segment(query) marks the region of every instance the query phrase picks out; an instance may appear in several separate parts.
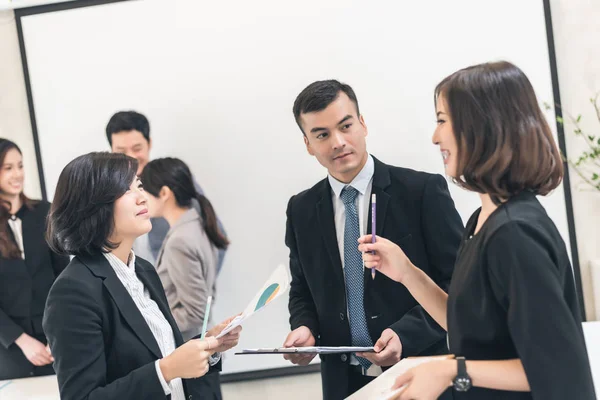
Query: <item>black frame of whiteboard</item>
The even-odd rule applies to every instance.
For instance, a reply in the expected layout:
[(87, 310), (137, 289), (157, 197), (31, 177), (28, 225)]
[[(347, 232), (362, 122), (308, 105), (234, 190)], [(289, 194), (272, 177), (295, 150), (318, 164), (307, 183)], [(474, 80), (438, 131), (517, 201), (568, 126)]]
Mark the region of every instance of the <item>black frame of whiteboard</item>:
[[(15, 9), (15, 16), (24, 77), (32, 131), (37, 162), (42, 198), (47, 201), (47, 195), (39, 140), (30, 80), (22, 26), (22, 18), (27, 16), (106, 4), (132, 0), (77, 0), (39, 6)], [(564, 184), (564, 191), (574, 273), (578, 298), (583, 320), (586, 320), (580, 265), (575, 227), (569, 169), (565, 167)], [(321, 367), (317, 364), (304, 367), (288, 367), (229, 374), (222, 375), (222, 382), (231, 382), (314, 372), (319, 371)], [(554, 100), (555, 104), (561, 105), (553, 30), (550, 4), (550, 0), (542, 0), (544, 11)], [(567, 151), (563, 127), (560, 123), (556, 122), (560, 149), (566, 157)], [(562, 117), (561, 107), (555, 107), (556, 117)]]

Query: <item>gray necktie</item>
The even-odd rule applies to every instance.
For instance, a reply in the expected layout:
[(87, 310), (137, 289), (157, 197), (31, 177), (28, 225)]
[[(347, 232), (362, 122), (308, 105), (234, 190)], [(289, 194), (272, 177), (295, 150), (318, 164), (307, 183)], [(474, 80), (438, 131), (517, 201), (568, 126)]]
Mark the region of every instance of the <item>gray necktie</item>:
[[(344, 268), (349, 318), (352, 342), (353, 346), (367, 347), (373, 345), (368, 329), (364, 307), (364, 272), (362, 256), (358, 249), (358, 239), (360, 234), (359, 221), (356, 204), (357, 190), (350, 186), (346, 186), (342, 191), (340, 196), (345, 206), (344, 253)], [(372, 363), (366, 359), (357, 356), (358, 361), (364, 368), (368, 369)]]

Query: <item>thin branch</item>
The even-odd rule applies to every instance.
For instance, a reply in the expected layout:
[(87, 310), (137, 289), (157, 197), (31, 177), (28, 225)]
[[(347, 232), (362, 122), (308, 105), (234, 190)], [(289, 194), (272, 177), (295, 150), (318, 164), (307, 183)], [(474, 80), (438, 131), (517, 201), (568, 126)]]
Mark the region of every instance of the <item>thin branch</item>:
[(599, 188), (597, 186), (598, 184), (593, 182), (593, 181), (586, 177), (580, 172), (579, 168), (575, 166), (573, 162), (570, 160), (568, 160), (568, 163), (575, 171), (580, 177), (583, 180), (589, 185), (595, 188)]
[[(578, 121), (569, 114), (568, 117), (574, 125), (576, 129), (576, 131), (580, 132), (579, 134), (583, 137), (585, 142), (593, 153), (595, 153), (598, 148), (597, 142), (595, 142), (589, 139), (588, 135), (585, 134), (581, 128), (581, 127)], [(596, 106), (596, 110), (600, 119), (600, 111)]]
[[(580, 181), (577, 186), (579, 191), (580, 184), (585, 183), (589, 189), (596, 191), (600, 191), (600, 179), (598, 178), (600, 166), (600, 135), (588, 135), (583, 132), (580, 123), (581, 116), (574, 118), (570, 113), (562, 111), (574, 126), (574, 132), (576, 136), (581, 135), (588, 147), (589, 151), (585, 151), (580, 155), (576, 161), (568, 159), (561, 154), (562, 157), (577, 174), (583, 182)], [(595, 110), (598, 121), (600, 122), (600, 106), (599, 102), (600, 96), (599, 92), (590, 100)], [(557, 118), (557, 121), (564, 126), (564, 118)], [(557, 104), (556, 107), (561, 109), (560, 105)]]
[(592, 101), (592, 103), (595, 109), (598, 120), (600, 123), (600, 108), (598, 105), (598, 97), (600, 96), (600, 92), (598, 92)]

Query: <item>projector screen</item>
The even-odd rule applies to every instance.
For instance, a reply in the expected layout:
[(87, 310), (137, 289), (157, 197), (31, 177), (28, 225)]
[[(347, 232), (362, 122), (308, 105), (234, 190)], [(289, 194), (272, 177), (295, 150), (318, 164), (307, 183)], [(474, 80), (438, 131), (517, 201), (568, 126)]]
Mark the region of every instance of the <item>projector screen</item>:
[[(313, 80), (334, 78), (354, 86), (369, 131), (368, 150), (385, 163), (444, 174), (440, 151), (430, 142), (435, 125), (433, 89), (442, 78), (458, 69), (476, 63), (503, 59), (513, 62), (525, 71), (535, 88), (540, 103), (554, 103), (543, 3), (539, 1), (430, 0), (410, 3), (391, 1), (308, 0), (294, 3), (272, 0), (213, 2), (190, 0), (146, 0), (117, 2), (76, 2), (26, 12), (20, 16), (22, 40), (31, 94), (33, 119), (39, 145), (44, 182), (48, 199), (52, 199), (59, 173), (70, 160), (86, 152), (110, 150), (103, 130), (110, 116), (118, 110), (135, 110), (147, 115), (151, 123), (152, 157), (175, 156), (187, 162), (223, 222), (232, 243), (218, 281), (218, 296), (213, 306), (215, 322), (242, 311), (278, 264), (288, 262), (288, 250), (284, 243), (286, 205), (290, 197), (326, 177), (326, 171), (307, 153), (291, 110), (296, 95)], [(286, 295), (246, 322), (238, 349), (281, 346), (289, 330)], [(224, 374), (292, 366), (280, 356), (235, 356), (229, 351), (224, 362)], [(569, 228), (563, 186), (542, 201), (564, 238), (569, 244)], [(479, 205), (478, 196), (449, 184), (452, 195), (464, 222)], [(551, 127), (556, 131), (553, 111), (546, 112)]]

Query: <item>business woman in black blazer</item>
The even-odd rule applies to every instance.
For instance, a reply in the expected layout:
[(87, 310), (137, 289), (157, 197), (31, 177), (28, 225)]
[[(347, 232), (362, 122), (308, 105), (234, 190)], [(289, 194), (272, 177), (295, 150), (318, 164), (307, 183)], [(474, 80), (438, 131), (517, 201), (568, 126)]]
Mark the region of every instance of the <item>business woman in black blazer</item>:
[(185, 343), (172, 316), (159, 278), (153, 266), (142, 259), (136, 259), (131, 249), (134, 239), (151, 229), (145, 194), (141, 184), (136, 177), (137, 161), (122, 154), (92, 153), (77, 158), (65, 167), (60, 176), (49, 220), (48, 238), (51, 246), (60, 252), (74, 254), (74, 258), (54, 284), (48, 297), (43, 325), (54, 357), (60, 392), (62, 400), (81, 399), (204, 399), (201, 380), (192, 379), (219, 369), (219, 353), (237, 345), (239, 329), (218, 340), (213, 337), (223, 329), (224, 323), (209, 331), (205, 340), (193, 339)]
[(53, 282), (68, 263), (68, 257), (60, 256), (50, 250), (45, 240), (46, 220), (50, 206), (47, 202), (30, 200), (23, 193), (24, 174), (21, 151), (15, 143), (5, 139), (0, 139), (0, 340), (0, 380), (53, 374), (52, 359), (42, 327), (42, 317), (47, 296)]

